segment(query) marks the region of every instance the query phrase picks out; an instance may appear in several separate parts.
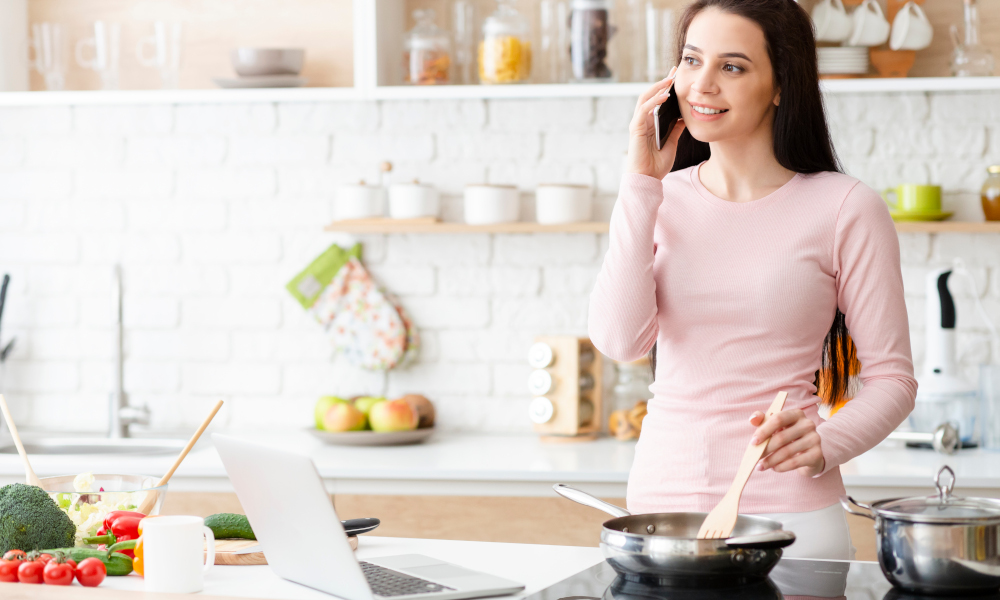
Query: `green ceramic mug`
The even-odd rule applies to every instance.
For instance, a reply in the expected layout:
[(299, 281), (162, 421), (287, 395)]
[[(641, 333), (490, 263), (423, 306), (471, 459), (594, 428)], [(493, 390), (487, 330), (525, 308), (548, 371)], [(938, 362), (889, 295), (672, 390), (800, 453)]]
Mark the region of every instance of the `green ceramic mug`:
[[(941, 211), (941, 187), (934, 185), (908, 184), (901, 184), (894, 188), (888, 188), (882, 192), (882, 197), (892, 210), (900, 212), (919, 213), (936, 213)], [(895, 196), (894, 201), (890, 200), (890, 195)]]

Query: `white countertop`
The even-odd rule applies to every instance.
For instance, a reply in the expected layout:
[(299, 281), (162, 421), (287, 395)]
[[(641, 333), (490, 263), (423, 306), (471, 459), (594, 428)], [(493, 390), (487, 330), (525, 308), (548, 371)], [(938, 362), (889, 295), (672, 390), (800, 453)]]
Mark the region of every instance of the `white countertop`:
[[(362, 560), (383, 556), (406, 554), (422, 554), (526, 584), (525, 590), (513, 598), (529, 595), (604, 560), (597, 546), (591, 548), (440, 540), (409, 539), (365, 536), (360, 538), (356, 556)], [(329, 600), (333, 596), (281, 579), (267, 566), (214, 566), (205, 576), (204, 595), (297, 600)], [(135, 574), (128, 576), (106, 578), (99, 589), (106, 590), (143, 591), (144, 580)], [(0, 583), (0, 597), (4, 586), (24, 585)], [(76, 586), (65, 590), (81, 590)]]
[[(634, 444), (605, 438), (592, 442), (566, 443), (542, 443), (537, 436), (437, 433), (421, 445), (385, 447), (327, 446), (302, 429), (271, 431), (235, 431), (230, 434), (310, 455), (332, 493), (528, 496), (551, 496), (551, 484), (559, 482), (576, 485), (604, 497), (623, 497), (634, 453)], [(956, 473), (959, 494), (1000, 496), (1000, 452), (967, 450), (950, 457), (927, 450), (906, 449), (896, 442), (887, 442), (841, 467), (848, 492), (862, 499), (931, 493), (933, 475), (943, 463), (950, 465)], [(159, 475), (167, 470), (175, 456), (51, 456), (31, 456), (32, 465), (39, 476), (75, 474), (84, 471)], [(204, 440), (189, 455), (170, 482), (171, 489), (178, 491), (232, 491), (221, 462), (208, 440)], [(23, 470), (17, 455), (0, 455), (0, 485), (23, 480)]]

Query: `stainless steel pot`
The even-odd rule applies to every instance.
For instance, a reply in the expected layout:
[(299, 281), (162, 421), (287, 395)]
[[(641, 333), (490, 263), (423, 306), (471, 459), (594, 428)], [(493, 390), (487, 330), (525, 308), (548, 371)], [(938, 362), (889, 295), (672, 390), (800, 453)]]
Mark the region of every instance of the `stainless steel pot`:
[[(944, 465), (933, 478), (939, 494), (931, 496), (881, 500), (868, 505), (846, 496), (840, 498), (843, 508), (852, 514), (874, 519), (877, 536), (878, 559), (883, 572), (890, 582), (901, 589), (922, 594), (979, 593), (1000, 589), (1000, 499), (962, 498), (951, 495), (955, 481), (954, 471)], [(945, 474), (949, 476), (949, 481), (942, 481)]]
[(764, 578), (782, 556), (782, 549), (795, 541), (794, 533), (782, 530), (782, 523), (762, 517), (739, 515), (732, 537), (725, 539), (696, 539), (697, 533), (707, 513), (665, 513), (634, 515), (619, 507), (605, 502), (572, 487), (557, 483), (553, 488), (557, 493), (573, 501), (602, 511), (616, 517), (603, 523), (600, 547), (607, 562), (620, 574), (675, 579), (711, 577), (715, 579), (730, 577), (734, 579)]

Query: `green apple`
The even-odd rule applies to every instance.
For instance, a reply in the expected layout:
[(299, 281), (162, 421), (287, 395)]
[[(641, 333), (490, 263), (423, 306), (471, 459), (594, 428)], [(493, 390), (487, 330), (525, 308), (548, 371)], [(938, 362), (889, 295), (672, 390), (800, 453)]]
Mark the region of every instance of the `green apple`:
[(362, 396), (354, 399), (354, 406), (366, 415), (369, 415), (371, 408), (376, 404), (387, 400), (385, 397)]
[(324, 430), (323, 421), (324, 417), (330, 407), (339, 403), (346, 403), (347, 401), (341, 397), (333, 396), (324, 396), (319, 398), (315, 406), (314, 413), (316, 428), (320, 430)]
[(364, 430), (367, 420), (365, 415), (349, 403), (334, 403), (326, 412), (323, 419), (323, 427), (326, 431), (337, 432)]

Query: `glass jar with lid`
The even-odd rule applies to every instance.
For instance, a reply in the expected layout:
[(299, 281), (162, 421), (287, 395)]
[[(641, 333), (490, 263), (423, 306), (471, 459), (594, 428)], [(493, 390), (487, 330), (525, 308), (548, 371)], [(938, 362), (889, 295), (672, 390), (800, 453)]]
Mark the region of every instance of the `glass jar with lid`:
[(413, 11), (413, 17), (416, 23), (413, 29), (406, 33), (404, 41), (403, 68), (405, 82), (409, 84), (422, 85), (445, 84), (449, 83), (449, 71), (451, 64), (451, 41), (448, 32), (436, 25), (434, 21), (435, 13), (430, 9)]
[(614, 80), (614, 74), (611, 68), (611, 41), (616, 29), (610, 22), (613, 5), (612, 0), (572, 0), (570, 16), (570, 56), (573, 78), (577, 81), (597, 82)]
[(620, 440), (638, 439), (646, 412), (646, 403), (653, 395), (649, 388), (653, 381), (649, 359), (645, 357), (636, 361), (625, 363), (619, 362), (615, 364), (616, 380), (612, 390), (612, 410), (609, 421), (609, 432)]
[(492, 84), (519, 83), (528, 80), (531, 70), (531, 54), (530, 29), (527, 21), (514, 7), (514, 0), (498, 0), (498, 9), (485, 20), (483, 26), (483, 38), (479, 45), (478, 56), (480, 83)]
[(992, 165), (986, 169), (989, 174), (982, 187), (981, 192), (981, 199), (984, 213), (986, 221), (1000, 221), (1000, 165)]

